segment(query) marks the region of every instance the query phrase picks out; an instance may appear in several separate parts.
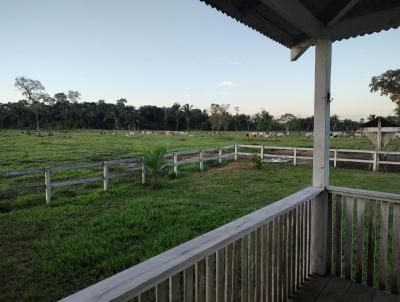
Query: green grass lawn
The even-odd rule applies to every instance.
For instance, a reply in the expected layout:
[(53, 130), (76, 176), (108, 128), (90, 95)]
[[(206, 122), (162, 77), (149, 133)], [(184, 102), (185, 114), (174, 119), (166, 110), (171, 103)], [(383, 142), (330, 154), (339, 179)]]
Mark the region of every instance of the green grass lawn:
[[(0, 252), (0, 301), (52, 301), (67, 295), (208, 231), (280, 199), (309, 185), (311, 177), (311, 166), (293, 166), (286, 164), (266, 164), (260, 171), (250, 167), (249, 163), (240, 162), (218, 167), (213, 167), (202, 173), (191, 167), (184, 168), (179, 179), (169, 179), (161, 190), (152, 190), (139, 184), (136, 178), (115, 181), (109, 192), (103, 192), (99, 187), (88, 190), (81, 186), (75, 187), (73, 193), (59, 194), (55, 199), (54, 206), (46, 207), (42, 203), (20, 208), (15, 208), (0, 214), (1, 243)], [(400, 193), (400, 175), (392, 173), (375, 173), (367, 171), (355, 170), (332, 169), (332, 184), (337, 185)]]
[[(53, 166), (62, 164), (102, 160), (141, 155), (145, 150), (159, 146), (165, 146), (169, 151), (186, 150), (208, 147), (215, 147), (237, 143), (260, 144), (275, 146), (285, 146), (312, 147), (313, 140), (298, 134), (281, 138), (246, 138), (245, 132), (232, 132), (213, 135), (209, 134), (195, 134), (191, 136), (172, 136), (159, 135), (149, 136), (145, 135), (131, 136), (126, 136), (127, 132), (117, 132), (117, 135), (103, 134), (96, 132), (75, 131), (67, 134), (56, 132), (54, 136), (38, 137), (34, 135), (29, 136), (18, 131), (0, 131), (0, 171), (23, 168)], [(361, 149), (372, 149), (372, 145), (367, 138), (357, 139), (344, 137), (342, 138), (333, 138), (331, 144), (332, 148)], [(400, 151), (400, 140), (396, 139), (389, 145), (389, 149)]]

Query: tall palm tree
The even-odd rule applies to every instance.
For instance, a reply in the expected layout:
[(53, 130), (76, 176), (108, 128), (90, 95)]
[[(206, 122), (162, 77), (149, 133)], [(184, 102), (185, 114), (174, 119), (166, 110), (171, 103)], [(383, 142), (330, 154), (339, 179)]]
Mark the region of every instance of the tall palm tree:
[(175, 111), (176, 121), (176, 130), (180, 129), (179, 128), (179, 119), (180, 113), (182, 109), (181, 105), (177, 102), (173, 104), (171, 108), (174, 113)]
[(193, 105), (186, 104), (182, 106), (182, 109), (185, 114), (185, 115), (187, 130), (188, 132), (190, 129), (190, 117), (191, 111), (193, 107)]

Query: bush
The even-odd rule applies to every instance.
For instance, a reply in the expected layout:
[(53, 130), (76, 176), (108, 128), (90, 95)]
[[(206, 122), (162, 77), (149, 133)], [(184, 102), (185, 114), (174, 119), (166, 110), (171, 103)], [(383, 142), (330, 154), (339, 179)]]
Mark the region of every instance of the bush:
[(153, 189), (157, 189), (161, 187), (167, 171), (163, 168), (166, 162), (165, 158), (166, 152), (166, 148), (157, 148), (146, 152), (145, 157), (145, 168), (146, 172), (150, 185)]
[(260, 155), (256, 154), (255, 154), (251, 157), (251, 161), (256, 169), (261, 169), (262, 167), (262, 163), (263, 163), (261, 158)]

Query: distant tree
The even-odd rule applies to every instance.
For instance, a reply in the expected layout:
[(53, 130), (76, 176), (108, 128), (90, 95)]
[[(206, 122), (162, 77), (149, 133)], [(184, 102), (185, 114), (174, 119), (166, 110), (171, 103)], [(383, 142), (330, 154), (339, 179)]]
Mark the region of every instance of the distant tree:
[(190, 119), (191, 111), (193, 107), (192, 105), (186, 104), (182, 106), (182, 109), (185, 114), (186, 124), (187, 131), (191, 130), (190, 129)]
[(228, 111), (231, 105), (227, 104), (211, 104), (210, 109), (210, 121), (212, 129), (213, 130), (219, 131), (223, 129), (226, 130), (228, 129), (230, 115)]
[(36, 128), (38, 132), (40, 130), (39, 123), (39, 118), (42, 98), (46, 97), (44, 93), (45, 89), (41, 82), (37, 80), (30, 79), (22, 76), (15, 79), (15, 86), (30, 103), (31, 108), (35, 116), (36, 122)]
[(265, 109), (261, 109), (263, 110), (258, 114), (257, 123), (257, 130), (262, 131), (270, 131), (272, 126), (273, 116), (268, 113)]
[(389, 70), (385, 72), (379, 76), (373, 76), (371, 82), (369, 85), (371, 92), (375, 92), (380, 91), (380, 95), (387, 96), (397, 105), (395, 111), (399, 117), (400, 115), (400, 68), (395, 70)]
[(367, 118), (368, 121), (371, 121), (375, 119), (376, 117), (376, 115), (374, 114), (370, 114)]
[(339, 123), (340, 123), (340, 120), (338, 115), (334, 114), (335, 115), (332, 115), (330, 119), (331, 131), (336, 131)]
[(182, 110), (182, 108), (180, 104), (176, 102), (172, 105), (171, 110), (174, 112), (176, 120), (176, 130), (179, 130), (179, 122), (180, 114)]
[(289, 132), (290, 128), (290, 124), (296, 119), (296, 116), (290, 113), (285, 113), (287, 114), (283, 114), (278, 121), (286, 126), (286, 132)]
[(81, 98), (81, 94), (77, 91), (74, 91), (70, 90), (69, 92), (68, 90), (68, 94), (67, 96), (70, 102), (73, 103), (77, 103), (80, 98)]

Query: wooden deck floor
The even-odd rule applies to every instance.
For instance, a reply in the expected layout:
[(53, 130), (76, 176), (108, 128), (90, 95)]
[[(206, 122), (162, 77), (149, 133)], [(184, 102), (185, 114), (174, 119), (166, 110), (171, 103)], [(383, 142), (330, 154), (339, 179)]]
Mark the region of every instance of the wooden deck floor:
[(313, 301), (318, 302), (377, 302), (379, 301), (384, 302), (400, 302), (400, 296), (396, 296), (387, 292), (377, 290), (373, 288), (347, 280), (336, 277), (328, 276), (315, 276), (309, 279), (294, 297), (288, 301), (295, 302), (309, 302)]

